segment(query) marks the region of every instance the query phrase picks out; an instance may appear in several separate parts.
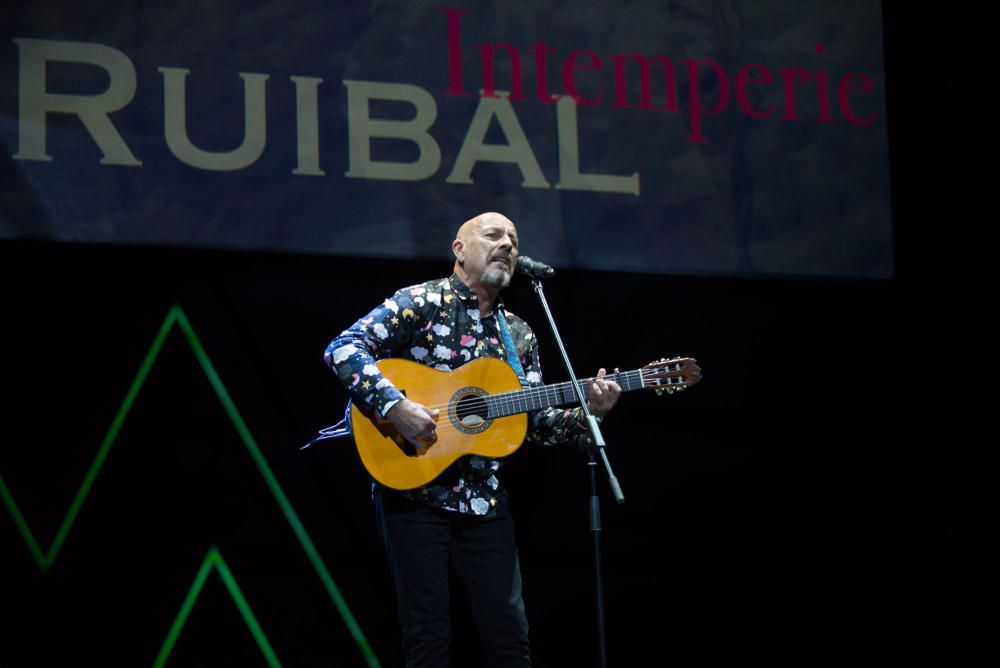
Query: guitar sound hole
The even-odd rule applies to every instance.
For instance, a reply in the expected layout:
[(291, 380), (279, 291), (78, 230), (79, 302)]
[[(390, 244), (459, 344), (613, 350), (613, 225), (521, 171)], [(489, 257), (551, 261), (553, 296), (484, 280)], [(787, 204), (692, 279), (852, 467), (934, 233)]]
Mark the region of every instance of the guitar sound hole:
[(488, 418), (488, 407), (484, 398), (476, 395), (468, 395), (458, 400), (456, 404), (456, 416), (463, 426), (474, 428), (483, 424)]

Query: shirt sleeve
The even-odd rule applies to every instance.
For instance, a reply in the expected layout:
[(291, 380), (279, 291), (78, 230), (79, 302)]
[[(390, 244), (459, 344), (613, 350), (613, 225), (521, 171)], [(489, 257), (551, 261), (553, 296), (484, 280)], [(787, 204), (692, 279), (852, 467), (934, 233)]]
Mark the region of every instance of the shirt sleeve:
[(376, 365), (376, 360), (392, 356), (412, 340), (420, 316), (408, 287), (398, 291), (331, 341), (325, 351), (324, 359), (350, 394), (356, 404), (369, 407), (382, 417), (405, 396), (380, 371)]

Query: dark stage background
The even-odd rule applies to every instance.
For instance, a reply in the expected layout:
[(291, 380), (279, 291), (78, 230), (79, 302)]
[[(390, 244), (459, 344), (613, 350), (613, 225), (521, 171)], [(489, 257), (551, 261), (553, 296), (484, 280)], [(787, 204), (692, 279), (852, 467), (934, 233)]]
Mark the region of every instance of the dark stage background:
[[(662, 356), (697, 356), (706, 376), (699, 386), (672, 397), (626, 394), (606, 424), (609, 457), (627, 500), (616, 506), (599, 471), (609, 660), (612, 665), (761, 661), (804, 666), (835, 658), (900, 662), (940, 654), (955, 663), (972, 650), (996, 659), (1000, 636), (995, 398), (998, 276), (995, 261), (995, 119), (985, 98), (997, 71), (991, 30), (970, 6), (887, 2), (884, 32), (896, 272), (887, 280), (809, 280), (562, 271), (545, 288), (578, 373), (590, 374), (599, 366), (635, 368)], [(374, 530), (366, 477), (349, 441), (327, 441), (301, 452), (297, 447), (340, 417), (346, 397), (321, 359), (327, 340), (395, 288), (448, 272), (448, 260), (405, 261), (7, 240), (2, 245), (4, 416), (0, 450), (1, 666), (102, 662), (108, 665), (365, 665), (364, 644), (381, 666), (399, 664), (387, 574)], [(537, 666), (585, 666), (597, 664), (587, 468), (581, 453), (524, 447), (508, 460)], [(530, 284), (517, 278), (506, 302), (536, 327), (549, 383), (566, 378)], [(461, 609), (457, 610), (456, 666), (473, 665), (476, 645)]]

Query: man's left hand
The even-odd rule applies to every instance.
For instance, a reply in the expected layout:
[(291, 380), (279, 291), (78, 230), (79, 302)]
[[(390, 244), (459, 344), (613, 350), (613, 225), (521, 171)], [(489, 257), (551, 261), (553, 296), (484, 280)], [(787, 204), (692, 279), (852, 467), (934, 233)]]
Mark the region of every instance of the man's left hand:
[(587, 403), (589, 411), (595, 416), (603, 418), (613, 407), (616, 403), (622, 391), (620, 386), (616, 382), (609, 380), (605, 380), (606, 370), (601, 368), (593, 382), (590, 389)]

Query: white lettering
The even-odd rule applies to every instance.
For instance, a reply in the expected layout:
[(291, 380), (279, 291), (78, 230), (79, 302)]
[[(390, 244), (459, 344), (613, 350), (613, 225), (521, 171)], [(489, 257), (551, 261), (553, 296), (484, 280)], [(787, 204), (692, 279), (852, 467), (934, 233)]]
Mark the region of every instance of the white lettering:
[[(19, 90), (19, 149), (14, 159), (52, 161), (46, 150), (46, 113), (64, 113), (77, 115), (103, 154), (102, 164), (141, 166), (111, 121), (108, 115), (130, 103), (136, 91), (136, 72), (132, 62), (124, 53), (102, 44), (15, 38), (20, 51)], [(437, 103), (428, 91), (416, 85), (344, 79), (347, 90), (349, 170), (344, 175), (351, 178), (415, 181), (431, 178), (441, 166), (441, 148), (429, 131), (437, 118)], [(165, 141), (171, 153), (187, 165), (203, 170), (234, 171), (248, 167), (262, 156), (267, 140), (266, 115), (266, 84), (270, 74), (238, 73), (244, 84), (244, 134), (238, 147), (228, 151), (209, 151), (193, 146), (187, 131), (186, 83), (188, 68), (158, 67), (163, 76)], [(446, 183), (473, 184), (472, 173), (478, 162), (514, 164), (520, 170), (523, 188), (552, 188), (543, 173), (531, 145), (505, 91), (494, 91), (498, 97), (481, 96)], [(627, 176), (581, 172), (577, 105), (571, 96), (563, 96), (556, 104), (559, 178), (556, 189), (622, 193), (640, 195), (639, 172)], [(325, 176), (320, 160), (318, 88), (323, 78), (292, 75), (296, 96), (296, 175)], [(91, 95), (50, 93), (46, 89), (46, 64), (55, 61), (94, 65), (106, 71), (111, 82), (103, 93)], [(372, 139), (412, 142), (418, 151), (416, 159), (407, 163), (372, 159)], [(414, 117), (403, 120), (372, 118), (370, 108), (374, 100), (406, 102), (414, 108)], [(486, 143), (486, 136), (494, 120), (505, 135), (506, 143)]]
[[(349, 158), (349, 169), (344, 175), (354, 178), (383, 179), (414, 181), (425, 179), (433, 175), (440, 166), (441, 156), (440, 148), (434, 139), (427, 131), (433, 124), (437, 115), (437, 106), (433, 98), (426, 90), (414, 85), (363, 81), (343, 80), (348, 90)], [(417, 145), (419, 153), (417, 160), (410, 163), (371, 160), (371, 141), (372, 137), (408, 140)], [(402, 121), (373, 119), (368, 115), (371, 99), (393, 100), (407, 102), (413, 105), (416, 111), (413, 119)]]
[[(119, 50), (104, 45), (65, 41), (16, 38), (20, 56), (19, 77), (19, 150), (12, 158), (20, 160), (52, 161), (52, 157), (46, 153), (46, 113), (64, 113), (77, 115), (103, 154), (101, 164), (141, 166), (109, 119), (109, 114), (127, 105), (134, 96), (136, 89), (136, 71), (130, 59)], [(110, 80), (108, 87), (103, 93), (92, 95), (69, 95), (46, 92), (46, 66), (49, 61), (71, 62), (99, 66), (107, 72)]]
[(322, 82), (321, 78), (298, 76), (291, 77), (296, 89), (297, 147), (298, 165), (291, 173), (298, 175), (324, 176), (325, 172), (319, 167), (319, 144), (317, 87)]
[[(480, 97), (478, 105), (450, 175), (445, 179), (449, 183), (472, 184), (471, 172), (477, 162), (482, 161), (490, 162), (513, 163), (519, 167), (523, 178), (522, 186), (532, 188), (547, 188), (551, 187), (545, 178), (519, 121), (508, 99)], [(509, 143), (501, 145), (484, 143), (490, 123), (495, 117)], [(506, 91), (496, 91), (497, 94), (506, 94)]]
[(639, 196), (639, 174), (635, 172), (629, 176), (619, 176), (584, 173), (580, 173), (577, 112), (576, 102), (569, 96), (564, 96), (557, 103), (557, 130), (558, 134), (560, 182), (556, 184), (556, 189), (566, 189), (629, 193)]
[(244, 168), (255, 162), (262, 154), (266, 141), (266, 121), (265, 82), (270, 76), (266, 74), (238, 73), (244, 81), (244, 135), (241, 143), (235, 150), (220, 152), (205, 151), (194, 146), (188, 137), (186, 125), (186, 77), (189, 71), (185, 68), (158, 67), (164, 78), (164, 128), (166, 143), (173, 154), (184, 163), (201, 169), (221, 171), (232, 171)]

